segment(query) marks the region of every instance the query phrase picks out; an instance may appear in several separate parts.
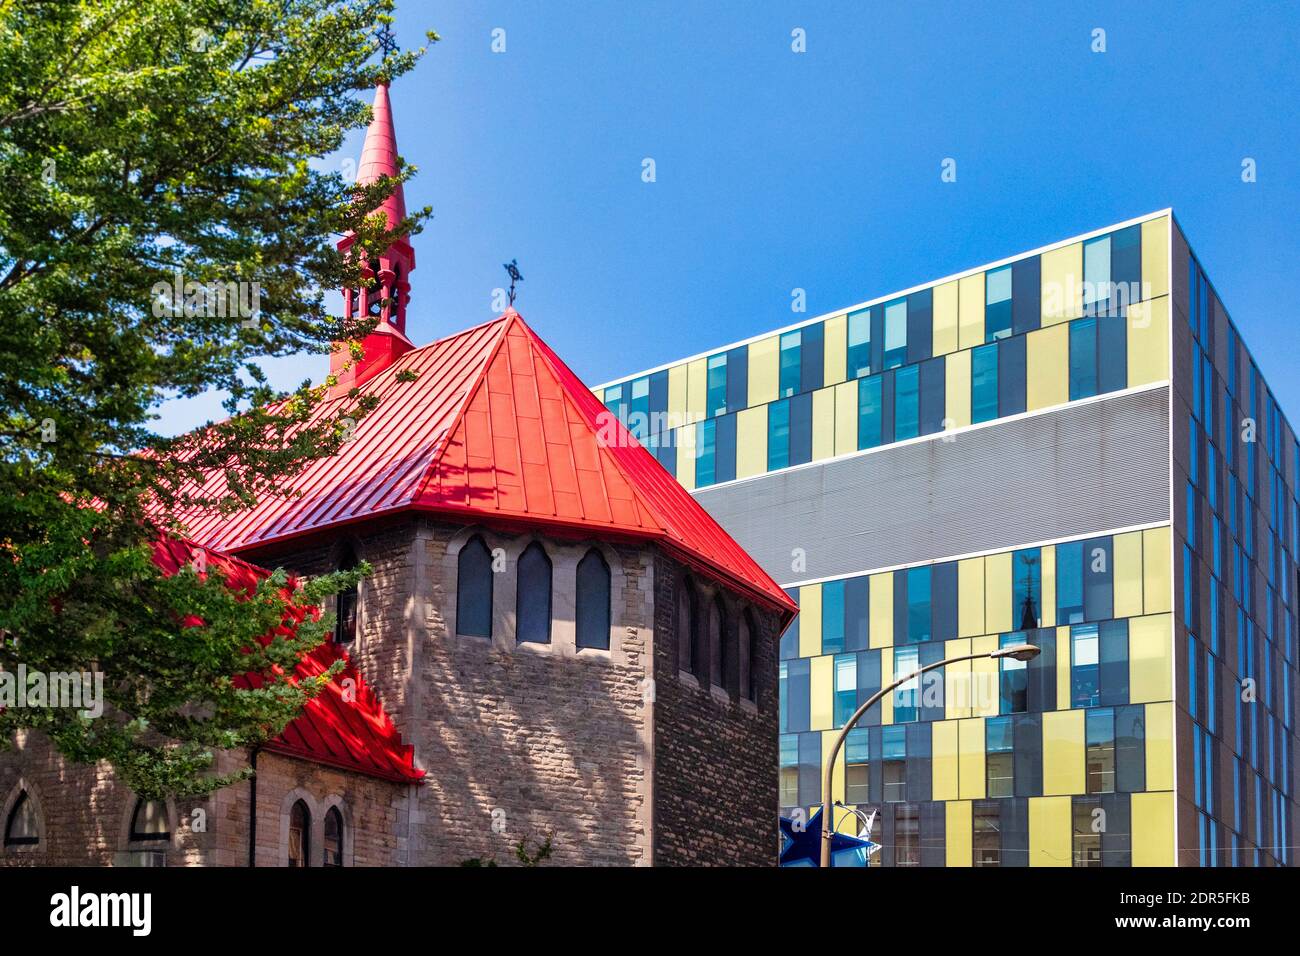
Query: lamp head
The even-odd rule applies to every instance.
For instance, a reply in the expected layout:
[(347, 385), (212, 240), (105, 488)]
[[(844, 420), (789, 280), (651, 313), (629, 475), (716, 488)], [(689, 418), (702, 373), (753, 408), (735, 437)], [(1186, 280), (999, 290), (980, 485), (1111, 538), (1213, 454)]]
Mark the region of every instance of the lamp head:
[(1040, 655), (1040, 648), (1032, 644), (1024, 643), (1001, 648), (989, 655), (994, 658), (1008, 657), (1020, 661), (1029, 661)]

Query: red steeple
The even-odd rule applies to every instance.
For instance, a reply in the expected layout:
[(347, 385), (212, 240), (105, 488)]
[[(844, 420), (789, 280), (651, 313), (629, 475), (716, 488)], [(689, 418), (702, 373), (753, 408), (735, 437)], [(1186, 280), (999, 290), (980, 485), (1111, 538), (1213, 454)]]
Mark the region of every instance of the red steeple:
[[(407, 237), (401, 237), (379, 255), (368, 255), (362, 271), (365, 278), (377, 278), (377, 283), (369, 288), (343, 289), (345, 316), (369, 315), (379, 319), (375, 329), (363, 342), (365, 356), (344, 370), (350, 359), (348, 352), (341, 349), (331, 353), (331, 373), (338, 376), (338, 383), (331, 391), (332, 396), (344, 393), (353, 386), (359, 386), (392, 364), (400, 356), (415, 347), (405, 334), (406, 310), (409, 300), (409, 274), (415, 267), (414, 251)], [(397, 145), (387, 82), (381, 82), (376, 89), (372, 121), (367, 131), (357, 175), (357, 185), (369, 185), (383, 177), (396, 176), (399, 172)], [(395, 190), (374, 212), (386, 215), (388, 229), (393, 228), (407, 216), (403, 189), (400, 183)], [(339, 250), (345, 252), (352, 248), (356, 237), (349, 232), (338, 243)]]

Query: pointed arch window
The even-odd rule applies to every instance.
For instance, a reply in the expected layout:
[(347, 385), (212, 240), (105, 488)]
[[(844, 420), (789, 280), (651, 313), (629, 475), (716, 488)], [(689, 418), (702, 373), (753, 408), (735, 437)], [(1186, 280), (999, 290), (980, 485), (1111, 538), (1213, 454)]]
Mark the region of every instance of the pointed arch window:
[(323, 829), (323, 866), (328, 867), (343, 867), (344, 823), (342, 815), (338, 807), (331, 807), (325, 814)]
[(688, 578), (683, 580), (678, 596), (677, 620), (678, 671), (694, 673), (695, 669), (695, 656), (698, 599), (692, 582)]
[(533, 542), (525, 549), (518, 562), (516, 606), (516, 640), (522, 642), (550, 644), (552, 611), (552, 564), (543, 546), (538, 542)]
[(159, 800), (148, 800), (141, 798), (137, 802), (133, 811), (130, 827), (129, 838), (131, 842), (168, 842), (171, 836), (165, 803)]
[(461, 550), (458, 557), (457, 603), (457, 634), (488, 638), (492, 637), (492, 616), (493, 578), (491, 553), (482, 538), (476, 535)]
[(290, 812), (288, 840), (288, 866), (293, 867), (306, 867), (310, 865), (310, 848), (311, 814), (304, 801), (298, 800), (292, 806)]
[[(355, 641), (357, 631), (358, 613), (358, 586), (355, 584), (337, 593), (336, 619), (334, 634), (334, 642), (340, 644), (349, 644)], [(338, 565), (338, 570), (347, 571), (355, 569), (358, 563), (355, 553), (351, 547), (345, 547)]]
[(39, 826), (36, 807), (26, 791), (22, 790), (11, 809), (6, 822), (4, 837), (5, 847), (16, 846), (34, 846), (40, 843)]
[(720, 598), (716, 597), (709, 603), (707, 625), (709, 660), (709, 677), (712, 685), (725, 688), (727, 667), (729, 663), (726, 644), (725, 618)]
[(611, 611), (611, 572), (608, 564), (599, 550), (592, 548), (584, 555), (577, 569), (576, 621), (577, 625), (576, 642), (578, 648), (610, 649)]

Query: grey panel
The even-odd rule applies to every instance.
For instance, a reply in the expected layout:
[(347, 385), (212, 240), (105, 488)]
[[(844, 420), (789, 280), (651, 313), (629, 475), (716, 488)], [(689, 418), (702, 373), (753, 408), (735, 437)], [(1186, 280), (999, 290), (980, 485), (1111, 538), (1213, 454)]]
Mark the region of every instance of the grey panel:
[[(1120, 527), (1169, 520), (1169, 443), (1168, 390), (1163, 387), (1099, 400), (955, 435), (843, 458), (696, 491), (695, 496), (779, 583), (822, 578), (988, 550), (1003, 550), (1042, 540), (1101, 532)], [(794, 548), (806, 550), (806, 571), (791, 570)]]

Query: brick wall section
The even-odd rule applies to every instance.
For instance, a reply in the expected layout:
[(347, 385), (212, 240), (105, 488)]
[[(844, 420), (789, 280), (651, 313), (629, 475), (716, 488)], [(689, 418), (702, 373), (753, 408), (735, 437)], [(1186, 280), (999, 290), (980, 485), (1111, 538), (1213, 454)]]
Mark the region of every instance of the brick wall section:
[[(774, 866), (777, 858), (778, 828), (777, 748), (778, 744), (778, 625), (774, 615), (755, 611), (758, 700), (756, 709), (738, 701), (738, 653), (731, 654), (732, 665), (725, 677), (727, 701), (721, 699), (720, 689), (705, 688), (679, 674), (677, 658), (677, 598), (685, 569), (661, 554), (656, 561), (656, 641), (654, 667), (656, 686), (654, 849), (656, 865), (689, 865)], [(736, 642), (739, 603), (730, 592), (723, 594), (727, 639)], [(717, 592), (696, 578), (695, 584), (706, 599)]]

